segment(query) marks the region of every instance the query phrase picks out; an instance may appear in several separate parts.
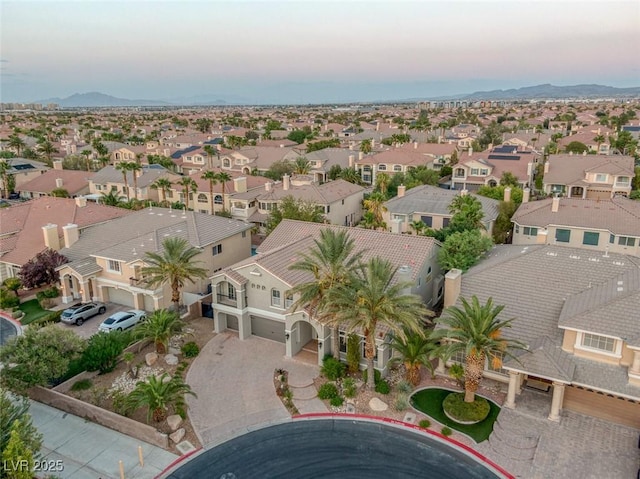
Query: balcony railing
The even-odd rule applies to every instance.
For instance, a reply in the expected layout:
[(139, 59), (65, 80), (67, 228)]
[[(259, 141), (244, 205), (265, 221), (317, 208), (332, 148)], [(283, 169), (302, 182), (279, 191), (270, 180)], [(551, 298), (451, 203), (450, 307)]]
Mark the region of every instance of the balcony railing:
[(221, 294), (217, 294), (217, 303), (226, 305), (228, 306), (237, 307), (237, 298)]

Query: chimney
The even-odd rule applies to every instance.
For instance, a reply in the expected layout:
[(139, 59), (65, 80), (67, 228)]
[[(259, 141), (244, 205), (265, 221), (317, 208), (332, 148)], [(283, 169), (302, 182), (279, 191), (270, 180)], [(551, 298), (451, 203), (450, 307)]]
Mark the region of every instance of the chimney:
[(266, 184), (265, 182), (265, 191), (271, 191), (272, 184), (271, 182), (267, 182)]
[(53, 163), (53, 169), (58, 170), (63, 170), (63, 164), (62, 160), (54, 160)]
[(402, 184), (398, 186), (397, 191), (397, 196), (400, 197), (404, 197), (406, 192), (406, 186)]
[(46, 247), (56, 251), (60, 250), (60, 239), (58, 233), (57, 225), (50, 223), (42, 227), (44, 238), (44, 242)]
[(554, 196), (552, 200), (552, 211), (553, 213), (557, 213), (559, 209), (560, 198), (558, 196)]
[(355, 156), (353, 155), (349, 155), (348, 159), (349, 161), (349, 168), (352, 169), (354, 168), (355, 164)]
[(444, 294), (444, 302), (443, 306), (446, 308), (455, 304), (461, 292), (462, 272), (460, 269), (452, 269), (445, 275)]
[(508, 202), (511, 201), (511, 189), (510, 187), (506, 187), (504, 190), (504, 194), (503, 199), (504, 202)]
[(543, 170), (545, 174), (548, 173), (550, 165), (550, 162), (548, 160), (544, 163), (544, 167)]
[(460, 190), (460, 196), (467, 196), (468, 192), (469, 191), (465, 189), (461, 189), (463, 190)]
[(87, 199), (85, 197), (79, 196), (75, 198), (75, 200), (76, 206), (80, 208), (86, 207), (87, 203)]
[(63, 231), (64, 241), (65, 248), (69, 248), (78, 241), (79, 237), (79, 232), (78, 225), (71, 223), (63, 227)]
[(548, 231), (545, 229), (539, 229), (536, 238), (536, 244), (546, 244), (547, 242)]
[(364, 156), (364, 154), (361, 150), (358, 155), (358, 159), (359, 161), (363, 160)]
[(244, 177), (238, 177), (233, 179), (234, 189), (235, 193), (242, 193), (247, 191), (247, 178), (243, 176)]
[(415, 140), (413, 145), (415, 150), (416, 149), (418, 148), (418, 142), (416, 141)]
[(282, 179), (283, 183), (283, 190), (288, 191), (290, 188), (290, 176), (287, 174), (285, 174)]
[(473, 152), (473, 147), (469, 147), (468, 154), (468, 156), (472, 156)]
[(529, 202), (530, 196), (530, 189), (527, 187), (526, 186), (523, 190), (523, 194), (522, 203), (526, 203)]
[(56, 188), (62, 188), (63, 186), (63, 179), (61, 178), (56, 178), (55, 180)]
[(587, 151), (586, 150), (583, 152), (583, 156), (586, 156), (587, 155)]
[(374, 149), (375, 147), (375, 143), (376, 145), (375, 139), (371, 139), (371, 148)]

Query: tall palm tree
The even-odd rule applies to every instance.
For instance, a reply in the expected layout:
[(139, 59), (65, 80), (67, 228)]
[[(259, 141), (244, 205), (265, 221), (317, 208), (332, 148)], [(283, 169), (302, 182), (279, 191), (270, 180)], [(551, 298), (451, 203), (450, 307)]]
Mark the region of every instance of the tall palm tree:
[[(214, 193), (213, 189), (214, 185), (218, 183), (218, 173), (213, 171), (209, 170), (204, 172), (201, 176), (201, 178), (209, 181), (210, 204), (211, 214), (214, 215)], [(224, 204), (224, 199), (223, 202)]]
[(597, 134), (593, 139), (597, 144), (597, 149), (596, 153), (599, 153), (601, 144), (605, 142), (606, 140), (605, 136), (601, 134)]
[(294, 163), (294, 173), (296, 174), (305, 175), (309, 173), (311, 169), (311, 165), (308, 159), (304, 157), (297, 157)]
[(90, 172), (91, 170), (91, 162), (90, 157), (92, 153), (92, 151), (88, 149), (83, 149), (81, 152), (81, 156), (82, 154), (85, 158), (87, 170), (87, 172)]
[[(314, 240), (315, 246), (307, 253), (301, 254), (299, 260), (290, 266), (290, 269), (308, 273), (313, 279), (308, 282), (300, 284), (293, 288), (292, 293), (300, 295), (298, 300), (293, 304), (293, 310), (303, 307), (309, 308), (316, 319), (322, 322), (325, 318), (327, 305), (326, 301), (328, 292), (337, 285), (345, 282), (353, 270), (359, 267), (364, 251), (354, 252), (355, 242), (344, 230), (338, 231), (331, 229), (325, 229), (320, 231), (320, 238)], [(332, 337), (332, 355), (339, 360), (339, 324), (333, 326)]]
[(341, 324), (350, 332), (361, 332), (365, 338), (365, 356), (367, 363), (367, 388), (373, 390), (375, 386), (374, 375), (375, 339), (379, 332), (377, 327), (385, 325), (394, 335), (403, 337), (410, 332), (420, 335), (424, 318), (429, 314), (420, 297), (405, 292), (414, 284), (410, 282), (393, 282), (397, 269), (387, 260), (374, 256), (363, 267), (355, 270), (347, 281), (330, 289), (327, 298), (327, 308), (330, 313), (326, 315), (326, 321), (331, 325)]
[(190, 193), (197, 191), (197, 184), (194, 179), (188, 176), (182, 176), (175, 184), (183, 186), (183, 195), (185, 203), (185, 207), (188, 211), (189, 207), (189, 197)]
[(212, 169), (213, 167), (212, 158), (216, 153), (217, 150), (211, 145), (204, 145), (203, 149), (207, 155), (208, 161), (208, 169)]
[(16, 151), (16, 155), (19, 157), (22, 150), (26, 147), (26, 143), (16, 134), (15, 133), (9, 136), (7, 145), (11, 148), (12, 148)]
[(376, 177), (376, 187), (381, 194), (385, 197), (386, 197), (389, 184), (390, 180), (390, 176), (386, 173), (379, 173)]
[(360, 175), (357, 171), (351, 168), (346, 168), (340, 171), (339, 178), (340, 178), (348, 182), (361, 186), (364, 184)]
[(222, 171), (217, 174), (218, 181), (220, 182), (222, 190), (222, 195), (223, 199), (222, 208), (223, 213), (226, 212), (226, 200), (225, 196), (226, 192), (226, 182), (231, 181), (232, 177), (229, 173)]
[(372, 149), (372, 144), (371, 139), (363, 139), (360, 145), (360, 151), (365, 154), (371, 153)]
[(154, 181), (150, 186), (153, 189), (159, 190), (161, 193), (162, 202), (165, 203), (166, 201), (166, 193), (170, 190), (172, 185), (171, 181), (167, 178), (163, 178), (161, 177)]
[(130, 171), (130, 163), (125, 161), (122, 161), (117, 164), (116, 163), (115, 169), (121, 172), (123, 176), (123, 181), (125, 186), (127, 202), (128, 201), (130, 200), (129, 188), (128, 183), (127, 172)]
[(127, 411), (133, 411), (143, 407), (148, 407), (147, 424), (152, 417), (155, 422), (162, 422), (167, 416), (167, 412), (170, 407), (177, 411), (185, 408), (186, 404), (184, 398), (186, 394), (197, 397), (190, 387), (182, 378), (178, 373), (168, 381), (169, 374), (164, 373), (159, 377), (152, 375), (148, 377), (146, 381), (138, 383), (133, 391), (126, 397), (125, 406)]
[(46, 159), (48, 164), (51, 164), (52, 158), (51, 159), (52, 154), (57, 152), (58, 151), (54, 146), (52, 143), (47, 140), (46, 140), (39, 145), (38, 150), (40, 153), (44, 155)]
[(383, 228), (387, 226), (383, 220), (382, 214), (388, 210), (384, 205), (386, 198), (382, 194), (378, 192), (373, 192), (367, 199), (363, 201), (364, 208), (372, 215), (373, 219), (373, 224), (374, 228)]
[(414, 220), (408, 225), (417, 233), (415, 234), (420, 235), (427, 227), (425, 223), (421, 220)]
[(403, 336), (394, 335), (389, 343), (392, 348), (398, 355), (391, 358), (390, 363), (402, 362), (405, 366), (406, 374), (405, 379), (415, 386), (419, 384), (421, 380), (421, 366), (425, 366), (430, 371), (433, 377), (434, 369), (432, 362), (437, 345), (435, 341), (431, 339), (429, 332), (419, 334), (409, 331), (405, 331)]
[(195, 285), (195, 279), (203, 279), (207, 277), (208, 270), (197, 265), (202, 262), (193, 262), (194, 258), (201, 253), (200, 249), (191, 246), (187, 240), (179, 237), (170, 237), (162, 242), (162, 252), (146, 252), (145, 261), (148, 266), (143, 267), (141, 273), (146, 279), (145, 283), (153, 288), (168, 283), (172, 291), (172, 301), (177, 312), (179, 306), (181, 289), (187, 281)]
[(437, 329), (433, 334), (434, 340), (446, 340), (439, 349), (439, 353), (445, 357), (449, 357), (458, 352), (463, 352), (465, 356), (464, 378), (465, 388), (465, 402), (474, 402), (475, 394), (482, 379), (486, 357), (490, 360), (494, 369), (501, 367), (503, 359), (507, 357), (514, 357), (512, 350), (519, 349), (527, 349), (523, 342), (502, 337), (502, 331), (510, 326), (514, 318), (502, 322), (496, 318), (504, 308), (503, 304), (495, 307), (491, 298), (482, 306), (475, 294), (470, 302), (462, 298), (462, 308), (455, 306), (447, 308), (437, 322), (447, 328)]
[(138, 323), (134, 328), (133, 333), (136, 338), (153, 340), (157, 353), (162, 354), (166, 352), (169, 340), (172, 336), (181, 332), (185, 324), (179, 318), (177, 312), (162, 309), (154, 312), (150, 315), (142, 322)]
[(2, 191), (2, 198), (8, 197), (10, 187), (9, 182), (9, 176), (10, 176), (9, 172), (11, 168), (7, 161), (1, 158), (0, 163), (0, 178), (2, 181), (3, 188)]
[(137, 195), (138, 187), (137, 189), (138, 181), (138, 172), (141, 172), (143, 168), (138, 159), (137, 158), (135, 162), (130, 162), (129, 165), (128, 169), (132, 172), (134, 187), (134, 199), (137, 200)]

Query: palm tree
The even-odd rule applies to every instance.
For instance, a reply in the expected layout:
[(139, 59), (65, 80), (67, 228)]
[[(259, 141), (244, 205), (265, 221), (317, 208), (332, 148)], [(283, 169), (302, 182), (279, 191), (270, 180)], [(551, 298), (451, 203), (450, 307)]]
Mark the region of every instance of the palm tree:
[(362, 202), (366, 210), (372, 215), (373, 219), (373, 228), (383, 228), (387, 226), (383, 220), (382, 214), (388, 210), (384, 205), (386, 198), (380, 193), (374, 191), (367, 199)]
[(365, 154), (371, 153), (372, 149), (372, 144), (371, 139), (363, 139), (360, 145), (360, 151)]
[(15, 133), (9, 136), (7, 145), (11, 148), (15, 149), (16, 153), (16, 154), (19, 158), (22, 149), (26, 147), (26, 143), (16, 134)]
[(226, 182), (231, 181), (232, 179), (231, 175), (226, 172), (222, 171), (217, 174), (217, 178), (221, 185), (222, 191), (222, 195), (223, 199), (222, 208), (223, 213), (226, 212), (226, 200), (225, 196), (226, 192)]
[(150, 188), (160, 190), (163, 204), (166, 202), (166, 193), (170, 190), (172, 185), (171, 181), (167, 178), (159, 178), (150, 185)]
[(2, 193), (2, 198), (8, 197), (10, 187), (9, 183), (10, 181), (9, 176), (10, 176), (9, 172), (11, 168), (6, 160), (2, 159), (0, 162), (0, 177), (2, 181), (3, 188)]
[(351, 168), (346, 168), (340, 171), (339, 178), (340, 178), (348, 182), (361, 186), (363, 186), (363, 182), (361, 177), (359, 173), (355, 170)]
[(505, 357), (514, 357), (511, 349), (526, 349), (526, 345), (520, 341), (503, 338), (502, 333), (503, 329), (510, 327), (514, 318), (504, 321), (496, 319), (505, 306), (494, 306), (492, 298), (489, 298), (485, 304), (481, 305), (478, 299), (474, 294), (470, 303), (462, 297), (462, 308), (455, 306), (447, 308), (437, 322), (446, 327), (435, 331), (432, 336), (434, 340), (448, 340), (443, 342), (438, 352), (445, 357), (449, 357), (458, 352), (463, 352), (465, 356), (464, 380), (465, 386), (465, 402), (474, 402), (475, 394), (482, 379), (486, 357), (490, 360), (494, 369), (500, 368)]
[(386, 197), (387, 191), (389, 184), (390, 180), (390, 176), (388, 174), (384, 173), (379, 173), (376, 177), (376, 187), (383, 196)]
[[(314, 240), (315, 246), (306, 254), (301, 254), (301, 258), (296, 262), (289, 269), (305, 272), (314, 278), (310, 281), (300, 284), (293, 288), (292, 293), (301, 295), (293, 306), (293, 310), (303, 307), (309, 308), (316, 319), (321, 321), (325, 318), (326, 300), (329, 290), (339, 284), (344, 283), (355, 268), (359, 267), (364, 251), (353, 253), (355, 242), (345, 231), (336, 231), (332, 229), (325, 229), (320, 231), (320, 238)], [(339, 325), (336, 324), (332, 332), (332, 355), (339, 360)]]
[(218, 174), (214, 171), (209, 170), (204, 172), (200, 178), (204, 180), (209, 180), (209, 199), (211, 210), (211, 214), (214, 214), (213, 203), (213, 186), (218, 184)]
[(205, 145), (203, 148), (207, 155), (208, 161), (208, 167), (209, 169), (213, 168), (212, 158), (216, 153), (217, 150), (211, 145)]
[(415, 231), (417, 235), (420, 235), (427, 227), (425, 223), (421, 220), (414, 220), (416, 221), (411, 222), (409, 226)]
[(388, 260), (377, 257), (373, 257), (364, 266), (355, 270), (346, 281), (330, 289), (327, 295), (327, 312), (326, 320), (329, 325), (341, 324), (349, 332), (361, 332), (365, 339), (365, 356), (367, 363), (367, 388), (373, 390), (375, 386), (374, 377), (374, 359), (376, 350), (375, 339), (379, 332), (377, 327), (385, 325), (394, 335), (403, 337), (409, 332), (420, 334), (422, 330), (423, 320), (429, 314), (420, 297), (404, 292), (414, 284), (410, 282), (393, 282), (397, 269)]
[(409, 331), (405, 331), (403, 336), (396, 336), (395, 334), (389, 344), (398, 355), (391, 358), (390, 363), (402, 362), (405, 366), (406, 374), (405, 379), (416, 387), (421, 381), (421, 366), (427, 367), (433, 377), (434, 369), (431, 360), (437, 347), (437, 343), (431, 339), (428, 331), (420, 334)]
[(154, 312), (142, 322), (138, 323), (133, 331), (135, 338), (148, 339), (154, 341), (156, 352), (163, 355), (166, 352), (169, 340), (172, 336), (181, 332), (185, 324), (180, 320), (177, 312), (166, 310), (168, 309), (161, 309)]
[(193, 262), (193, 259), (201, 253), (200, 249), (191, 246), (187, 240), (179, 237), (170, 237), (162, 242), (162, 252), (146, 252), (145, 262), (149, 265), (142, 268), (141, 274), (146, 278), (146, 284), (151, 287), (155, 287), (166, 284), (170, 285), (172, 292), (171, 300), (174, 304), (177, 312), (180, 300), (180, 291), (188, 281), (195, 285), (195, 279), (203, 279), (207, 277), (208, 270), (197, 265), (202, 262)]
[(482, 220), (484, 217), (484, 213), (482, 209), (482, 205), (478, 199), (469, 195), (457, 195), (451, 202), (448, 208), (449, 212), (453, 214), (452, 223), (458, 223), (462, 229), (474, 229), (485, 230), (486, 228)]
[(51, 155), (56, 152), (58, 151), (53, 145), (52, 143), (48, 141), (44, 141), (39, 145), (38, 150), (44, 155), (46, 159), (48, 164), (51, 164), (52, 158), (51, 160)]
[(297, 157), (294, 163), (294, 173), (296, 174), (305, 175), (309, 173), (311, 168), (311, 165), (308, 159), (303, 157)]
[(109, 206), (121, 206), (126, 198), (118, 195), (117, 191), (112, 190), (107, 193), (102, 192), (101, 196), (101, 200), (102, 204)]
[(88, 149), (83, 149), (81, 152), (82, 155), (85, 156), (86, 162), (87, 172), (90, 172), (91, 170), (91, 162), (90, 157), (92, 153), (92, 151)]
[(121, 172), (123, 176), (123, 181), (125, 186), (126, 194), (127, 201), (131, 200), (130, 199), (128, 183), (127, 172), (129, 171), (130, 167), (130, 163), (129, 162), (121, 161), (115, 167), (116, 170), (121, 171)]
[(593, 139), (597, 144), (597, 149), (596, 153), (599, 153), (601, 144), (605, 142), (606, 140), (605, 136), (601, 134), (597, 134)]
[(197, 184), (194, 179), (188, 176), (182, 176), (180, 180), (176, 181), (176, 185), (181, 185), (183, 188), (183, 195), (185, 203), (185, 208), (189, 210), (189, 196), (191, 192), (197, 191)]
[(166, 418), (169, 407), (171, 407), (175, 410), (182, 410), (186, 405), (184, 397), (187, 394), (197, 397), (189, 385), (185, 383), (181, 376), (177, 374), (168, 381), (169, 374), (164, 373), (159, 377), (153, 375), (149, 376), (145, 382), (139, 382), (134, 390), (126, 397), (125, 406), (127, 411), (132, 411), (144, 407), (148, 407), (147, 424), (152, 417), (155, 422), (160, 422)]
[(130, 162), (129, 165), (128, 169), (132, 172), (134, 185), (134, 199), (137, 200), (137, 195), (138, 187), (137, 189), (138, 181), (138, 172), (142, 171), (142, 166), (139, 161), (137, 158), (135, 162)]

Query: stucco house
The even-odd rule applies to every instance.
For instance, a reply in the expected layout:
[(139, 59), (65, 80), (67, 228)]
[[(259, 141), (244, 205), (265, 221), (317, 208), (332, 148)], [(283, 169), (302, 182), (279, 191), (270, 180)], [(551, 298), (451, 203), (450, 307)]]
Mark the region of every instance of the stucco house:
[[(8, 159), (1, 159), (8, 165), (7, 175), (12, 176), (15, 181), (15, 191), (20, 191), (21, 187), (25, 184), (51, 169), (51, 168), (38, 161), (21, 158), (12, 158)], [(10, 192), (4, 192), (4, 182), (0, 180), (0, 191), (2, 191), (2, 197), (6, 197)]]
[[(94, 173), (80, 170), (66, 170), (54, 168), (47, 171), (24, 184), (20, 188), (20, 197), (26, 199), (31, 199), (43, 196), (50, 196), (52, 191), (56, 189), (65, 189), (71, 198), (84, 195), (89, 193), (89, 181)], [(59, 162), (55, 162), (54, 166), (59, 165), (61, 166)]]
[[(122, 171), (116, 169), (115, 166), (107, 166), (98, 171), (90, 178), (89, 185), (89, 192), (97, 201), (103, 194), (107, 194), (112, 191), (121, 197), (133, 199), (158, 201), (162, 199), (162, 192), (150, 187), (154, 182), (161, 178), (165, 178), (173, 183), (180, 180), (181, 176), (171, 172), (160, 165), (155, 164), (142, 166), (138, 172), (128, 171), (126, 173), (127, 183), (125, 184)], [(137, 177), (137, 191), (134, 191), (136, 184), (134, 180), (134, 173)], [(171, 201), (171, 197), (166, 198)]]
[[(59, 251), (71, 261), (59, 268), (63, 302), (101, 300), (148, 311), (169, 307), (171, 303), (171, 290), (168, 284), (153, 289), (146, 285), (141, 270), (145, 265), (145, 252), (162, 252), (162, 244), (165, 239), (179, 237), (188, 240), (191, 246), (199, 248), (202, 252), (193, 259), (211, 274), (251, 255), (250, 225), (236, 220), (189, 211), (183, 212), (156, 207), (143, 209), (121, 218), (80, 231), (76, 224), (64, 226), (64, 247)], [(187, 304), (194, 302), (207, 292), (210, 283), (208, 279), (196, 279), (194, 285), (188, 282), (183, 289), (183, 301)]]
[[(354, 239), (357, 251), (364, 251), (364, 261), (377, 256), (387, 259), (398, 268), (396, 279), (413, 282), (412, 293), (421, 297), (427, 307), (434, 307), (443, 296), (443, 281), (437, 261), (438, 242), (431, 238), (423, 236), (406, 236), (364, 229), (303, 222), (291, 220), (283, 220), (258, 248), (258, 254), (222, 270), (211, 277), (213, 295), (214, 322), (216, 333), (228, 330), (238, 331), (240, 339), (246, 339), (253, 335), (284, 343), (286, 357), (293, 357), (302, 351), (312, 351), (317, 354), (317, 361), (320, 365), (323, 357), (331, 352), (331, 329), (320, 323), (306, 311), (291, 309), (297, 297), (290, 293), (291, 289), (312, 279), (304, 273), (290, 270), (290, 266), (300, 259), (300, 254), (309, 252), (323, 229), (331, 228), (337, 231), (345, 231)], [(387, 332), (383, 327), (376, 334), (377, 356), (375, 366), (385, 374), (391, 350), (385, 343)], [(341, 355), (346, 357), (346, 334), (341, 330), (340, 337)]]
[[(506, 407), (518, 408), (518, 396), (524, 388), (532, 388), (547, 394), (549, 402), (549, 420), (559, 421), (563, 408), (640, 428), (640, 324), (638, 317), (640, 306), (640, 259), (627, 255), (597, 251), (586, 253), (581, 249), (551, 245), (502, 245), (494, 248), (482, 262), (464, 274), (457, 270), (448, 271), (445, 281), (445, 307), (456, 304), (460, 296), (469, 299), (475, 294), (482, 304), (492, 297), (494, 304), (506, 306), (497, 318), (505, 320), (513, 317), (512, 327), (502, 330), (503, 336), (523, 341), (529, 348), (517, 358), (505, 361), (500, 369), (494, 369), (489, 360), (485, 367), (485, 376), (508, 384)], [(452, 362), (464, 362), (464, 357), (451, 357)], [(442, 360), (437, 370), (444, 372)]]

